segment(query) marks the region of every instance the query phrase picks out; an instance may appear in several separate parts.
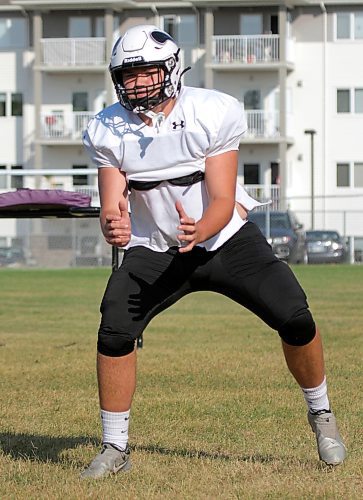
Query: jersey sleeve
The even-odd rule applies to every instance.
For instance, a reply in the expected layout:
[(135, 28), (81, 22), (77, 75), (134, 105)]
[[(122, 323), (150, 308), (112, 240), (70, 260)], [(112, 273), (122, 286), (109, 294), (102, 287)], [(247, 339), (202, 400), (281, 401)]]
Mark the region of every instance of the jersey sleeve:
[(89, 124), (86, 130), (83, 135), (83, 144), (88, 155), (93, 163), (97, 168), (104, 167), (112, 167), (121, 168), (119, 161), (116, 156), (112, 150), (112, 148), (102, 144), (98, 139), (99, 132), (98, 127), (97, 120), (95, 117)]
[(233, 98), (228, 106), (222, 119), (222, 123), (219, 127), (210, 147), (207, 152), (207, 157), (215, 156), (229, 151), (238, 150), (241, 137), (244, 135), (247, 130), (247, 122), (243, 104)]

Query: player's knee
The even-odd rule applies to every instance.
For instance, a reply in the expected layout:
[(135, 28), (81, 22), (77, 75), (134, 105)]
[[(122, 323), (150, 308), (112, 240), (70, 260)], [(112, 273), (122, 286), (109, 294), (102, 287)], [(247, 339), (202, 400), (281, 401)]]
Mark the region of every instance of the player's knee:
[(135, 340), (130, 334), (107, 331), (100, 329), (98, 333), (98, 338), (97, 349), (99, 353), (106, 356), (115, 357), (120, 357), (125, 356), (129, 354), (134, 350), (135, 346)]
[(294, 346), (301, 346), (306, 345), (314, 339), (316, 332), (316, 326), (311, 314), (309, 310), (305, 309), (307, 310), (300, 311), (292, 316), (278, 331), (281, 338), (285, 343)]

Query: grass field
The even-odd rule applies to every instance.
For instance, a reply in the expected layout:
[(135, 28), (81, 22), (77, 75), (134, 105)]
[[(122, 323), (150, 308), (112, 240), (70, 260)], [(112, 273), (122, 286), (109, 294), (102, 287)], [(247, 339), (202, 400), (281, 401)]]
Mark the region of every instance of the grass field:
[(0, 499), (218, 499), (309, 499), (363, 499), (363, 440), (362, 377), (363, 337), (362, 332), (363, 266), (296, 266), (294, 270), (308, 294), (311, 308), (323, 334), (330, 397), (349, 451), (348, 458), (342, 466), (330, 470), (319, 463), (314, 436), (307, 425), (305, 404), (300, 391), (287, 371), (277, 335), (251, 314), (222, 296), (206, 293), (189, 296), (153, 320), (146, 331), (144, 348), (139, 352), (139, 376), (130, 429), (133, 466), (132, 472), (97, 482), (83, 482), (78, 479), (79, 472), (98, 451), (100, 435), (95, 369), (95, 342), (99, 317), (98, 308), (109, 271), (105, 269), (53, 271), (0, 270)]

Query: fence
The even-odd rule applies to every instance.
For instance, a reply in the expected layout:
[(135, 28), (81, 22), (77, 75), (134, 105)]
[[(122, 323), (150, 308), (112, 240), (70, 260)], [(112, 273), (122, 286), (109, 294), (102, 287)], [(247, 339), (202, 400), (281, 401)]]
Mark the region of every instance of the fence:
[[(23, 266), (30, 267), (60, 268), (86, 266), (110, 266), (112, 262), (112, 248), (106, 243), (100, 230), (98, 219), (91, 218), (73, 219), (2, 219), (0, 213), (0, 266), (19, 267)], [(349, 246), (349, 259), (350, 263), (363, 262), (363, 210), (319, 210), (314, 210), (314, 228), (336, 230), (347, 239)], [(246, 187), (252, 196), (263, 201), (272, 200), (271, 204), (261, 208), (261, 210), (280, 210), (279, 186), (267, 186), (251, 185)], [(293, 206), (295, 214), (306, 230), (311, 228), (312, 215), (310, 210), (305, 208), (309, 206), (308, 200), (301, 197), (289, 199), (287, 204)], [(354, 206), (361, 207), (361, 198), (357, 197)], [(98, 198), (94, 196), (92, 205), (97, 206)], [(89, 187), (90, 194), (94, 193), (96, 187)], [(39, 172), (39, 177), (50, 172)], [(302, 208), (297, 208), (299, 203)]]
[[(15, 219), (16, 231), (17, 236), (11, 238), (10, 244), (0, 244), (0, 267), (22, 267), (63, 268), (89, 266), (95, 267), (100, 266), (112, 266), (112, 247), (106, 243), (100, 230), (98, 219), (79, 218), (65, 219), (33, 219)], [(10, 219), (11, 222), (13, 226), (14, 221)]]

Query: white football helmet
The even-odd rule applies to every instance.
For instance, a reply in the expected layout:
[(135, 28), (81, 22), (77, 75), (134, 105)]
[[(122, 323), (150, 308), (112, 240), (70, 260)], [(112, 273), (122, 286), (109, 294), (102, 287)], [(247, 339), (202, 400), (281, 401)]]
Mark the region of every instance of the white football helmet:
[[(123, 36), (118, 39), (113, 48), (109, 69), (120, 104), (127, 109), (136, 113), (142, 113), (150, 110), (161, 103), (172, 97), (176, 97), (180, 91), (182, 74), (179, 55), (180, 49), (169, 34), (153, 25), (139, 25), (129, 29)], [(131, 89), (126, 89), (123, 82), (123, 71), (128, 68), (141, 67), (149, 67), (154, 66), (164, 71), (159, 71), (159, 79), (156, 84), (145, 86), (136, 86)]]

